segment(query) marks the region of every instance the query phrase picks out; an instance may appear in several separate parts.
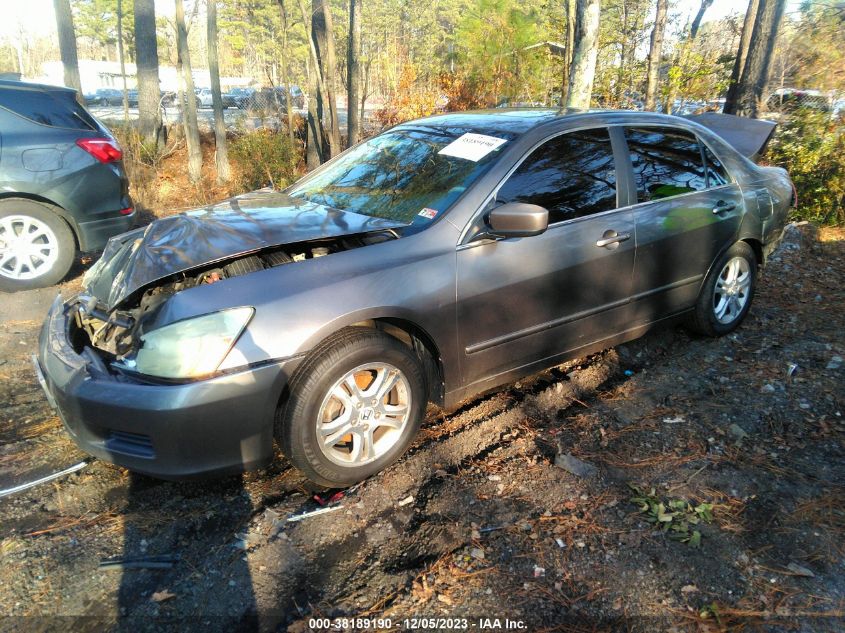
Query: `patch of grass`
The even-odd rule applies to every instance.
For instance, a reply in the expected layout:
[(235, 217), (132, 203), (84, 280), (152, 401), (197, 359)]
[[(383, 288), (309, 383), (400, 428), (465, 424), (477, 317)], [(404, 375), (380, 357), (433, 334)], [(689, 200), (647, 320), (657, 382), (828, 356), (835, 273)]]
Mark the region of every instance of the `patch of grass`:
[(713, 505), (708, 503), (701, 503), (694, 505), (683, 499), (672, 499), (662, 500), (655, 494), (655, 489), (651, 488), (648, 492), (632, 484), (628, 484), (635, 494), (629, 501), (639, 507), (639, 512), (645, 515), (645, 519), (661, 530), (668, 533), (669, 538), (683, 542), (694, 548), (700, 547), (702, 536), (700, 531), (693, 528), (703, 522), (710, 523), (713, 519)]

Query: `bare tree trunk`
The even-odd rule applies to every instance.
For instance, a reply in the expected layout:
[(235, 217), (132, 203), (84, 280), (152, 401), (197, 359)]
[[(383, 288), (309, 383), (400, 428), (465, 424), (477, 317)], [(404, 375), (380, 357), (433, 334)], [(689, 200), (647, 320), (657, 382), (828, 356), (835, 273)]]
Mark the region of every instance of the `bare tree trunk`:
[(589, 109), (597, 59), (600, 6), (600, 0), (577, 0), (576, 11), (575, 42), (572, 65), (570, 72), (569, 92), (566, 105), (570, 108)]
[(65, 85), (81, 93), (81, 83), (78, 65), (76, 39), (72, 13), (69, 0), (54, 0), (54, 6), (56, 18), (61, 60), (63, 64), (64, 81)]
[(729, 88), (726, 97), (723, 112), (729, 114), (734, 114), (737, 106), (736, 102), (738, 85), (741, 79), (746, 59), (757, 12), (759, 5), (759, 0), (749, 0), (748, 8), (744, 19), (738, 51), (732, 71)]
[(351, 147), (358, 142), (360, 135), (360, 114), (359, 105), (361, 90), (361, 69), (360, 65), (361, 47), (361, 20), (362, 0), (349, 0), (349, 31), (347, 61), (347, 102), (348, 124), (348, 141), (347, 146)]
[(318, 94), (322, 85), (322, 77), (313, 36), (310, 35), (313, 29), (310, 17), (304, 0), (299, 0), (300, 9), (302, 13), (304, 26), (308, 37), (310, 57), (306, 64), (306, 68), (309, 85), (308, 96), (308, 111), (306, 127), (306, 167), (310, 170), (316, 168), (323, 160), (323, 137), (322, 122), (319, 114), (317, 100)]
[(175, 0), (176, 11), (177, 45), (177, 57), (184, 97), (182, 117), (188, 152), (188, 172), (191, 182), (198, 183), (201, 179), (202, 157), (197, 118), (197, 107), (188, 42), (183, 0)]
[(737, 90), (736, 114), (757, 117), (765, 108), (765, 100), (770, 71), (771, 62), (785, 7), (786, 0), (760, 0), (746, 59)]
[(291, 89), (289, 66), (288, 27), (287, 11), (284, 4), (284, 0), (278, 0), (282, 25), (282, 58), (283, 56), (282, 69), (283, 81), (285, 85), (287, 126), (288, 130), (288, 135), (292, 145), (295, 139), (295, 134), (293, 118), (293, 111)]
[(645, 106), (645, 110), (655, 111), (657, 103), (656, 98), (659, 73), (659, 68), (662, 55), (663, 40), (665, 31), (668, 8), (668, 0), (657, 0), (655, 23), (651, 36), (649, 56), (648, 61), (647, 82)]
[(629, 47), (628, 43), (629, 33), (629, 18), (628, 5), (626, 0), (620, 0), (621, 24), (620, 62), (617, 71), (616, 84), (614, 92), (615, 93), (616, 107), (621, 107), (624, 95), (624, 80), (628, 70), (628, 65)]
[(695, 39), (699, 30), (703, 17), (707, 9), (713, 4), (714, 0), (702, 0), (698, 11), (690, 29), (690, 40)]
[(363, 122), (365, 118), (365, 109), (366, 101), (369, 95), (370, 81), (370, 73), (372, 62), (372, 58), (368, 58), (364, 66), (363, 79), (363, 88), (360, 100), (360, 109), (359, 120)]
[(129, 110), (128, 99), (127, 79), (125, 67), (124, 49), (122, 23), (123, 19), (123, 0), (117, 0), (117, 40), (118, 52), (123, 88), (123, 100), (124, 124), (128, 125), (129, 117), (128, 108)]
[(567, 102), (568, 98), (570, 76), (573, 54), (574, 41), (575, 21), (576, 17), (575, 0), (564, 0), (566, 20), (566, 24), (564, 36), (564, 44), (565, 48), (563, 56), (563, 65), (560, 106), (564, 107)]
[(336, 56), (331, 13), (327, 0), (313, 0), (313, 9), (312, 26), (318, 48), (318, 55), (325, 91), (321, 90), (324, 104), (328, 101), (329, 121), (329, 127), (327, 137), (329, 157), (333, 157), (341, 151), (339, 119), (337, 111), (336, 88), (335, 78), (337, 73), (336, 68)]
[(154, 0), (134, 0), (134, 17), (139, 119), (139, 131), (143, 140), (148, 147), (158, 149), (162, 148), (165, 141), (161, 113), (161, 104)]
[(228, 182), (231, 177), (227, 148), (226, 129), (224, 117), (224, 111), (220, 83), (218, 45), (217, 9), (217, 0), (207, 0), (207, 50), (214, 116), (217, 182), (222, 183)]

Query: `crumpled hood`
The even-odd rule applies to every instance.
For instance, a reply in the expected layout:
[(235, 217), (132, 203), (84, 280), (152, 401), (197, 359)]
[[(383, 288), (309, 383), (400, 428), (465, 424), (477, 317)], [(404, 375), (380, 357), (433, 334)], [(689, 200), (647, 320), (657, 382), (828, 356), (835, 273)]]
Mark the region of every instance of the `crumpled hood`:
[(108, 243), (101, 258), (86, 274), (83, 283), (87, 291), (110, 310), (140, 288), (169, 276), (237, 256), (247, 255), (267, 248), (322, 238), (338, 237), (407, 226), (402, 223), (339, 210), (293, 198), (277, 191), (259, 190), (210, 206), (159, 219), (147, 226), (112, 238)]

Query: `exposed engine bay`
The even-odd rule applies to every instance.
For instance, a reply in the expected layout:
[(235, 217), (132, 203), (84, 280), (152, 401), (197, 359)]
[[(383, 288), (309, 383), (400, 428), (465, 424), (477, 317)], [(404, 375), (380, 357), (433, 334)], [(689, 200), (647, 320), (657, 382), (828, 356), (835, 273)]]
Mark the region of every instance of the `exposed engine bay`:
[[(95, 354), (86, 348), (96, 348), (106, 363), (137, 353), (145, 325), (163, 304), (176, 294), (188, 289), (211, 284), (271, 268), (309, 260), (398, 238), (396, 231), (389, 229), (372, 233), (309, 241), (305, 243), (287, 245), (243, 256), (173, 275), (133, 295), (118, 309), (108, 312), (96, 298), (84, 292), (76, 297), (74, 314), (75, 332), (71, 332), (71, 340), (76, 351), (90, 359)], [(98, 362), (98, 366), (104, 371), (105, 366)]]

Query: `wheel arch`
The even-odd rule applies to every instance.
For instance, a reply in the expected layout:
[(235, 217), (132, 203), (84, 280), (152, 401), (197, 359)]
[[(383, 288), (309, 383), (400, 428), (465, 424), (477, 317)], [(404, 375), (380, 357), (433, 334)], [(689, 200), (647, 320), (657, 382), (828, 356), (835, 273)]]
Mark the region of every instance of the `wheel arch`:
[(79, 227), (71, 214), (63, 207), (52, 200), (42, 196), (35, 194), (23, 192), (0, 192), (0, 202), (2, 201), (18, 199), (27, 200), (44, 204), (49, 205), (52, 209), (69, 227), (74, 238), (75, 246), (78, 251), (81, 247), (80, 240)]
[(757, 260), (758, 267), (762, 267), (764, 264), (764, 253), (763, 248), (762, 241), (754, 237), (744, 237), (738, 241), (744, 242), (750, 246), (754, 252), (755, 256)]
[(364, 327), (381, 331), (395, 338), (416, 352), (423, 363), (428, 383), (428, 399), (439, 406), (443, 405), (445, 393), (446, 379), (440, 345), (433, 336), (410, 315), (399, 309), (380, 309), (348, 314), (344, 319), (335, 321), (327, 325), (312, 336), (302, 348), (306, 356), (343, 330), (352, 327)]

